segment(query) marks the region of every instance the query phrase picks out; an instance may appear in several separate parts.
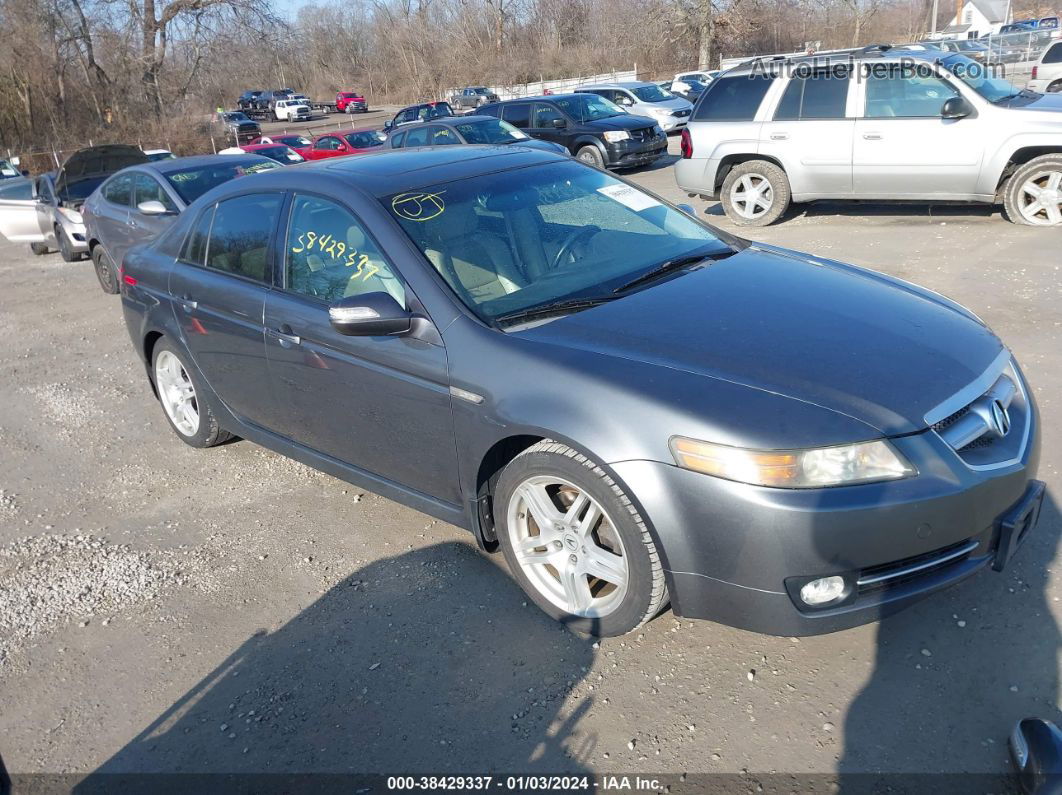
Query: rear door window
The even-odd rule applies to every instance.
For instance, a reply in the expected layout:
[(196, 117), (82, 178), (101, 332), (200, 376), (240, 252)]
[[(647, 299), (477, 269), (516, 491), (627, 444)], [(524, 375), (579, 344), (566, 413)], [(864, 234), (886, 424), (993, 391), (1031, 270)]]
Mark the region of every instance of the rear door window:
[(740, 75), (719, 78), (712, 82), (695, 111), (693, 121), (722, 122), (753, 121), (761, 103), (774, 78), (768, 75)]
[(829, 70), (823, 70), (806, 77), (794, 77), (788, 84), (774, 116), (775, 120), (814, 119), (845, 119), (849, 81), (847, 76), (840, 76)]
[(281, 194), (254, 194), (221, 201), (217, 206), (207, 248), (206, 265), (210, 268), (268, 284), (271, 280), (268, 254), (270, 241), (279, 213), (281, 202)]
[(434, 125), (428, 129), (429, 144), (433, 146), (460, 144), (461, 142), (453, 131), (446, 127)]
[(530, 126), (530, 104), (526, 103), (519, 103), (514, 105), (504, 106), (502, 118), (506, 121), (521, 129), (528, 129)]
[(391, 144), (392, 148), (402, 148), (405, 136), (404, 132), (393, 136)]
[(427, 145), (428, 136), (426, 127), (418, 127), (409, 131), (404, 142), (404, 147), (417, 147)]

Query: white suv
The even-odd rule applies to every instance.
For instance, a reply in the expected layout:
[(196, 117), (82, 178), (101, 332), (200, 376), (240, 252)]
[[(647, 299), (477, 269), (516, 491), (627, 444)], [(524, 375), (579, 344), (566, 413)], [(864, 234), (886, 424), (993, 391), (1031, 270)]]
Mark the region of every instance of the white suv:
[(1062, 39), (1050, 45), (1044, 52), (1039, 60), (1033, 68), (1031, 78), (1026, 87), (1036, 92), (1055, 93), (1062, 92)]
[(892, 52), (884, 46), (843, 54), (748, 62), (717, 77), (698, 103), (682, 138), (682, 158), (675, 167), (676, 182), (692, 196), (720, 200), (728, 217), (742, 225), (767, 225), (779, 219), (791, 202), (838, 199), (1003, 203), (1007, 217), (1018, 224), (1062, 225), (1062, 96), (1019, 89), (962, 55), (933, 52)]

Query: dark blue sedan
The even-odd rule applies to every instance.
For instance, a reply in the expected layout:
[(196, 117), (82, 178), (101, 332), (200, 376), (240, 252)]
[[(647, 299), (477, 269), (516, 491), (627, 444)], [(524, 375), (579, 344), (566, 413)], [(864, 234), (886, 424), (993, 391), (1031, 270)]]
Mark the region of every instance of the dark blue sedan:
[(624, 180), (566, 157), (524, 148), (455, 146), (376, 154), (279, 169), (224, 183), (196, 200), (154, 243), (132, 249), (123, 262), (121, 296), (130, 335), (173, 430), (186, 444), (206, 448), (237, 435), (471, 531), (484, 550), (502, 549), (514, 578), (545, 612), (577, 630), (606, 636), (629, 632), (664, 609), (774, 634), (815, 634), (869, 622), (985, 568), (1003, 569), (1036, 525), (1044, 486), (1034, 479), (1040, 450), (1037, 408), (1019, 366), (1000, 340), (970, 311), (934, 293), (854, 266), (733, 238)]

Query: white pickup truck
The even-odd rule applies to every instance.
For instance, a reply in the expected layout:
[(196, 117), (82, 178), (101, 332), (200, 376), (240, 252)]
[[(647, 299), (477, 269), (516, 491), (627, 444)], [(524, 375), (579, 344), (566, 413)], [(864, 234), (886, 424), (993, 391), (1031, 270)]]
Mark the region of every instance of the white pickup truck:
[(293, 121), (308, 121), (311, 117), (311, 110), (308, 104), (304, 100), (298, 99), (288, 99), (284, 100), (276, 100), (274, 107), (274, 114), (278, 120)]

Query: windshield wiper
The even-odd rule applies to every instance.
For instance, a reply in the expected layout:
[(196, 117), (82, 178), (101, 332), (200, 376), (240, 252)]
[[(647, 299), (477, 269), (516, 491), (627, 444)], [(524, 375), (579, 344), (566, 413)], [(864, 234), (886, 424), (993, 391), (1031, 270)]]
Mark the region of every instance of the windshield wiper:
[(612, 293), (622, 293), (641, 285), (655, 280), (669, 273), (695, 265), (709, 259), (717, 261), (733, 254), (732, 250), (726, 250), (715, 253), (707, 253), (701, 252), (667, 260), (614, 289)]
[(1017, 98), (1021, 96), (1023, 92), (1019, 92), (1007, 95), (1000, 97), (995, 100), (992, 100), (992, 104), (996, 104)]
[(564, 314), (590, 308), (616, 299), (620, 296), (604, 295), (560, 300), (540, 304), (523, 309), (500, 315), (492, 319), (496, 322), (510, 322), (557, 314)]

